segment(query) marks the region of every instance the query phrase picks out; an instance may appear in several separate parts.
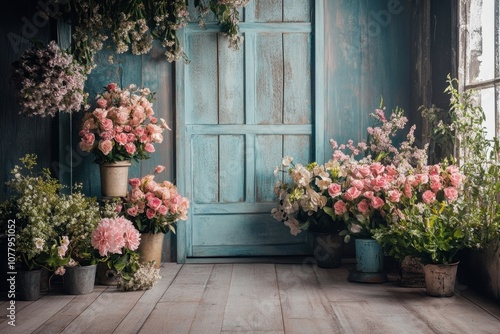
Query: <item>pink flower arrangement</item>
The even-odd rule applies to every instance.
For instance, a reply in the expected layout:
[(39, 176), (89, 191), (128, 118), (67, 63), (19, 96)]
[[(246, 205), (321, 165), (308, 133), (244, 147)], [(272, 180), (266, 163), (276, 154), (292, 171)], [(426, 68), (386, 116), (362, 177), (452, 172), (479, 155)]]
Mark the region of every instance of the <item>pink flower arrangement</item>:
[[(463, 176), (455, 165), (440, 164), (427, 166), (426, 148), (420, 149), (414, 145), (415, 139), (413, 135), (414, 127), (410, 129), (406, 139), (396, 148), (392, 142), (392, 137), (405, 126), (407, 119), (403, 116), (402, 111), (398, 109), (387, 119), (380, 108), (372, 116), (380, 126), (368, 127), (369, 142), (363, 141), (356, 145), (350, 140), (345, 144), (339, 145), (336, 141), (331, 140), (333, 151), (332, 159), (322, 165), (311, 163), (306, 166), (294, 164), (292, 156), (283, 158), (282, 163), (292, 182), (285, 183), (279, 180), (275, 188), (275, 193), (280, 201), (279, 207), (272, 210), (273, 216), (290, 228), (291, 233), (295, 235), (308, 228), (320, 211), (330, 215), (333, 221), (343, 220), (347, 228), (340, 233), (346, 235), (346, 242), (353, 235), (364, 237), (371, 237), (375, 231), (385, 227), (398, 217), (408, 206), (421, 205), (432, 205), (437, 202), (451, 205), (459, 198), (463, 181)], [(275, 169), (276, 176), (280, 168)]]
[(135, 251), (139, 247), (140, 239), (140, 234), (130, 221), (123, 217), (119, 217), (115, 218), (103, 218), (99, 223), (96, 229), (91, 233), (91, 242), (93, 247), (98, 250), (100, 255), (104, 257), (114, 254), (122, 254), (124, 248), (131, 251)]
[[(155, 175), (147, 175), (141, 178), (133, 178), (128, 181), (131, 187), (124, 201), (123, 211), (125, 209), (125, 214), (134, 224), (141, 233), (167, 233), (169, 230), (175, 233), (175, 229), (173, 224), (179, 220), (187, 220), (187, 215), (190, 202), (187, 198), (178, 193), (177, 188), (171, 181), (155, 182)], [(161, 173), (166, 167), (160, 165), (155, 168), (155, 174)]]
[(149, 154), (155, 152), (154, 144), (163, 142), (162, 132), (166, 129), (170, 129), (164, 119), (155, 118), (152, 103), (155, 95), (148, 88), (138, 89), (134, 84), (122, 90), (114, 83), (109, 83), (105, 91), (97, 96), (97, 107), (91, 112), (87, 112), (83, 119), (79, 134), (81, 138), (79, 145), (83, 152), (93, 152), (96, 158), (95, 162), (99, 164), (127, 160), (141, 160), (149, 158)]

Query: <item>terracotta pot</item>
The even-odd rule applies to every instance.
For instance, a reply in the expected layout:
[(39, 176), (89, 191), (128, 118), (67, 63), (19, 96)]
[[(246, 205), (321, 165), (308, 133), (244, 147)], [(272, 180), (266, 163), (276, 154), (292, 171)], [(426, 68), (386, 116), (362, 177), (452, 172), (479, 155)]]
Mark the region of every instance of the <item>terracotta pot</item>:
[(131, 162), (127, 160), (128, 161), (120, 161), (113, 163), (108, 163), (100, 164), (101, 190), (102, 196), (107, 197), (125, 197), (127, 192), (128, 186), (128, 179), (129, 169), (131, 165)]
[(455, 287), (458, 264), (459, 262), (449, 264), (428, 264), (424, 266), (425, 282), (426, 291), (428, 295), (438, 297), (450, 297), (454, 295), (454, 291)]
[(317, 233), (315, 236), (313, 252), (314, 257), (317, 263), (318, 267), (325, 268), (336, 268), (340, 267), (341, 263), (344, 244), (343, 237), (337, 234), (321, 233)]
[(142, 233), (140, 243), (138, 250), (140, 262), (146, 263), (151, 261), (155, 261), (155, 267), (160, 269), (161, 263), (161, 259), (163, 244), (164, 237), (164, 233), (155, 233), (157, 234), (149, 233)]

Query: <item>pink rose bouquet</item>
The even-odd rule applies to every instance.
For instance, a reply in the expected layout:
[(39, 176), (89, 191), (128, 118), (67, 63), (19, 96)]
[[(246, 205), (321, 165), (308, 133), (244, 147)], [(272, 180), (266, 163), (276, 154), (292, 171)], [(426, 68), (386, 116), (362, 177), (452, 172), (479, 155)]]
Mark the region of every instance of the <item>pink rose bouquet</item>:
[(453, 263), (458, 251), (464, 248), (474, 246), (474, 232), (478, 226), (474, 226), (475, 223), (462, 218), (466, 209), (466, 203), (463, 190), (466, 180), (464, 174), (460, 172), (458, 167), (445, 162), (416, 169), (414, 174), (409, 174), (400, 178), (400, 189), (401, 195), (398, 201), (390, 203), (391, 210), (388, 211), (387, 218), (388, 224), (373, 231), (373, 237), (386, 249), (389, 254), (397, 259), (401, 260), (406, 256), (418, 257), (425, 263)]
[(82, 151), (94, 153), (96, 163), (100, 164), (126, 160), (141, 160), (149, 158), (149, 154), (155, 152), (154, 144), (160, 143), (164, 140), (162, 134), (164, 130), (169, 128), (164, 119), (155, 118), (152, 103), (155, 95), (148, 88), (138, 89), (134, 84), (122, 90), (114, 83), (109, 83), (105, 91), (97, 96), (97, 107), (91, 112), (85, 114), (79, 134), (81, 138), (79, 145)]
[[(179, 220), (187, 220), (187, 215), (190, 202), (187, 198), (178, 193), (177, 188), (171, 181), (155, 181), (155, 175), (147, 175), (141, 178), (133, 178), (129, 180), (131, 188), (124, 200), (123, 210), (125, 215), (133, 222), (135, 227), (142, 233), (166, 233), (169, 231), (175, 232), (175, 228), (173, 224)], [(155, 174), (161, 173), (164, 169), (164, 165), (155, 167)]]
[[(293, 163), (293, 157), (283, 157), (282, 167), (289, 169), (284, 171), (290, 177), (290, 183), (279, 180), (275, 188), (275, 193), (280, 201), (279, 207), (272, 210), (273, 216), (278, 220), (282, 221), (291, 229), (291, 233), (295, 235), (308, 228), (316, 221), (315, 216), (329, 215), (334, 223), (342, 221), (346, 228), (340, 233), (346, 236), (346, 243), (351, 236), (370, 237), (373, 230), (386, 223), (386, 213), (393, 208), (389, 203), (398, 201), (401, 196), (401, 177), (426, 161), (427, 157), (425, 149), (420, 149), (415, 146), (414, 127), (410, 128), (406, 140), (401, 142), (399, 147), (394, 146), (393, 139), (405, 126), (407, 120), (401, 109), (396, 109), (389, 118), (385, 117), (383, 108), (370, 115), (376, 120), (374, 126), (367, 129), (368, 141), (362, 141), (355, 145), (352, 140), (340, 145), (334, 140), (330, 140), (333, 150), (332, 159), (322, 165), (312, 163), (305, 166)], [(281, 168), (277, 167), (274, 174), (277, 175)]]

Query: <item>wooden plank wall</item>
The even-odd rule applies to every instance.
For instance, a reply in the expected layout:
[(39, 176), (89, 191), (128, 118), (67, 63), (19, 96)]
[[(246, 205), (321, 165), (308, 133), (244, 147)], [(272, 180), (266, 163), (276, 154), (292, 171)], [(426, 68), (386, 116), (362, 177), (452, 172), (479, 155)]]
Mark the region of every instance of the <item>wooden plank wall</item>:
[(366, 128), (372, 124), (369, 114), (379, 107), (381, 96), (388, 111), (398, 106), (409, 112), (411, 86), (410, 75), (410, 20), (412, 8), (409, 1), (380, 0), (376, 1), (364, 0), (360, 1), (338, 0), (340, 1), (325, 1), (325, 38), (326, 108), (325, 161), (331, 157), (332, 151), (329, 143), (330, 137), (342, 144), (352, 138), (355, 142), (366, 138)]
[(39, 167), (49, 167), (57, 162), (57, 151), (54, 145), (57, 141), (57, 133), (52, 131), (58, 118), (29, 117), (18, 113), (19, 109), (10, 80), (13, 68), (11, 64), (18, 59), (24, 50), (29, 49), (33, 44), (27, 38), (46, 44), (52, 39), (50, 25), (47, 21), (43, 21), (38, 14), (34, 1), (22, 0), (11, 4), (11, 9), (2, 11), (0, 15), (0, 89), (2, 93), (0, 99), (0, 131), (1, 135), (0, 146), (0, 199), (4, 199), (8, 192), (5, 183), (11, 176), (10, 172), (14, 165), (20, 164), (19, 158), (28, 153), (38, 154)]

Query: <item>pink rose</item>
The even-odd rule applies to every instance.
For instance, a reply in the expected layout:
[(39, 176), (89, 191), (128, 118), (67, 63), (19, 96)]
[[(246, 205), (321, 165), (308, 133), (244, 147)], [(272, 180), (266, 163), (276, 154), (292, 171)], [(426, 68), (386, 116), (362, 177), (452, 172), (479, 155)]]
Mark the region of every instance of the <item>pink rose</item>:
[(375, 196), (371, 199), (371, 204), (374, 209), (378, 209), (382, 207), (385, 203), (384, 200), (379, 197)]
[(361, 195), (361, 191), (359, 190), (355, 187), (350, 187), (346, 192), (344, 196), (348, 201), (351, 201), (355, 199)]
[(134, 188), (138, 187), (141, 183), (140, 179), (138, 178), (133, 178), (129, 180), (129, 184)]
[(381, 163), (377, 162), (375, 162), (369, 166), (371, 172), (375, 177), (375, 175), (379, 175), (383, 173), (385, 169), (385, 168)]
[(126, 145), (125, 143), (125, 148), (128, 154), (133, 155), (136, 151), (136, 146), (132, 143), (127, 143)]
[(84, 134), (81, 140), (81, 141), (85, 147), (93, 147), (95, 140), (95, 135), (92, 133), (87, 133), (85, 134)]
[(148, 219), (152, 219), (155, 216), (156, 212), (152, 209), (148, 208), (146, 211), (146, 215)]
[(362, 177), (366, 177), (370, 175), (370, 167), (368, 166), (361, 166), (363, 167), (359, 167), (357, 170), (360, 174)]
[(91, 113), (98, 119), (101, 120), (106, 118), (108, 113), (107, 110), (98, 108)]
[(161, 205), (158, 209), (158, 213), (161, 215), (166, 215), (168, 213), (168, 209), (165, 205)]
[(148, 200), (148, 201), (147, 205), (151, 208), (156, 211), (162, 205), (162, 201), (159, 198), (155, 197), (150, 197)]
[(333, 198), (338, 196), (341, 195), (342, 192), (341, 187), (340, 185), (336, 183), (333, 183), (329, 185), (328, 190), (329, 195)]
[(420, 184), (427, 184), (429, 180), (429, 178), (427, 174), (416, 174), (415, 177), (415, 179), (417, 183), (415, 186), (419, 185)]
[(434, 192), (430, 190), (426, 190), (422, 195), (422, 201), (427, 204), (429, 204), (435, 201), (436, 197)]
[(124, 145), (127, 143), (127, 135), (124, 133), (117, 133), (114, 138), (116, 142), (123, 146)]
[(367, 200), (365, 199), (364, 199), (358, 203), (357, 208), (363, 215), (366, 215), (368, 213), (369, 209), (369, 204)]
[(363, 196), (367, 198), (368, 199), (369, 199), (373, 198), (374, 194), (373, 191), (367, 191), (363, 193)]
[(107, 118), (100, 119), (100, 124), (103, 130), (108, 131), (112, 129), (113, 129), (113, 124), (112, 120), (111, 120)]
[(136, 140), (136, 135), (135, 135), (132, 133), (128, 133), (127, 136), (127, 141), (130, 143), (134, 143)]
[(448, 187), (444, 189), (445, 198), (450, 202), (456, 200), (458, 197), (458, 192), (456, 188), (452, 187)]
[(114, 138), (114, 133), (111, 131), (104, 131), (99, 134), (102, 139), (106, 140), (110, 140)]
[(387, 174), (391, 176), (395, 176), (398, 175), (398, 171), (392, 166), (386, 166), (385, 168), (387, 172)]
[(345, 213), (347, 209), (346, 207), (346, 203), (341, 200), (338, 200), (334, 205), (335, 214), (337, 215), (341, 215)]
[(430, 187), (432, 191), (436, 192), (442, 189), (443, 188), (442, 181), (440, 176), (434, 174), (429, 177), (430, 181)]
[(459, 187), (461, 184), (463, 180), (463, 175), (457, 172), (458, 173), (452, 173), (450, 176), (450, 182), (453, 187)]
[(400, 191), (396, 190), (391, 190), (388, 192), (389, 198), (389, 200), (394, 203), (395, 203), (399, 202), (402, 195), (402, 193)]
[(124, 125), (127, 123), (129, 115), (127, 111), (121, 110), (116, 114), (116, 120), (118, 124)]
[(134, 131), (136, 136), (140, 137), (145, 134), (145, 130), (144, 127), (136, 127)]
[(441, 168), (439, 164), (435, 164), (437, 165), (433, 165), (429, 167), (429, 175), (439, 175), (441, 170)]
[(150, 116), (149, 119), (151, 123), (156, 124), (157, 122), (157, 118), (152, 116)]
[(155, 173), (158, 174), (165, 170), (165, 166), (159, 165), (155, 168)]
[(100, 140), (98, 146), (99, 150), (105, 155), (108, 155), (111, 151), (113, 147), (113, 145), (111, 141), (109, 140)]
[(144, 147), (145, 151), (151, 153), (155, 152), (155, 148), (154, 147), (151, 143), (147, 143)]
[(106, 99), (100, 98), (97, 101), (97, 106), (100, 108), (105, 108), (107, 106), (107, 102), (108, 102)]
[(451, 165), (446, 168), (446, 172), (450, 174), (455, 174), (459, 173), (459, 169), (458, 166), (454, 165)]
[(352, 179), (351, 186), (352, 186), (358, 189), (358, 190), (362, 190), (364, 188), (364, 184), (363, 181), (355, 179), (353, 181)]

